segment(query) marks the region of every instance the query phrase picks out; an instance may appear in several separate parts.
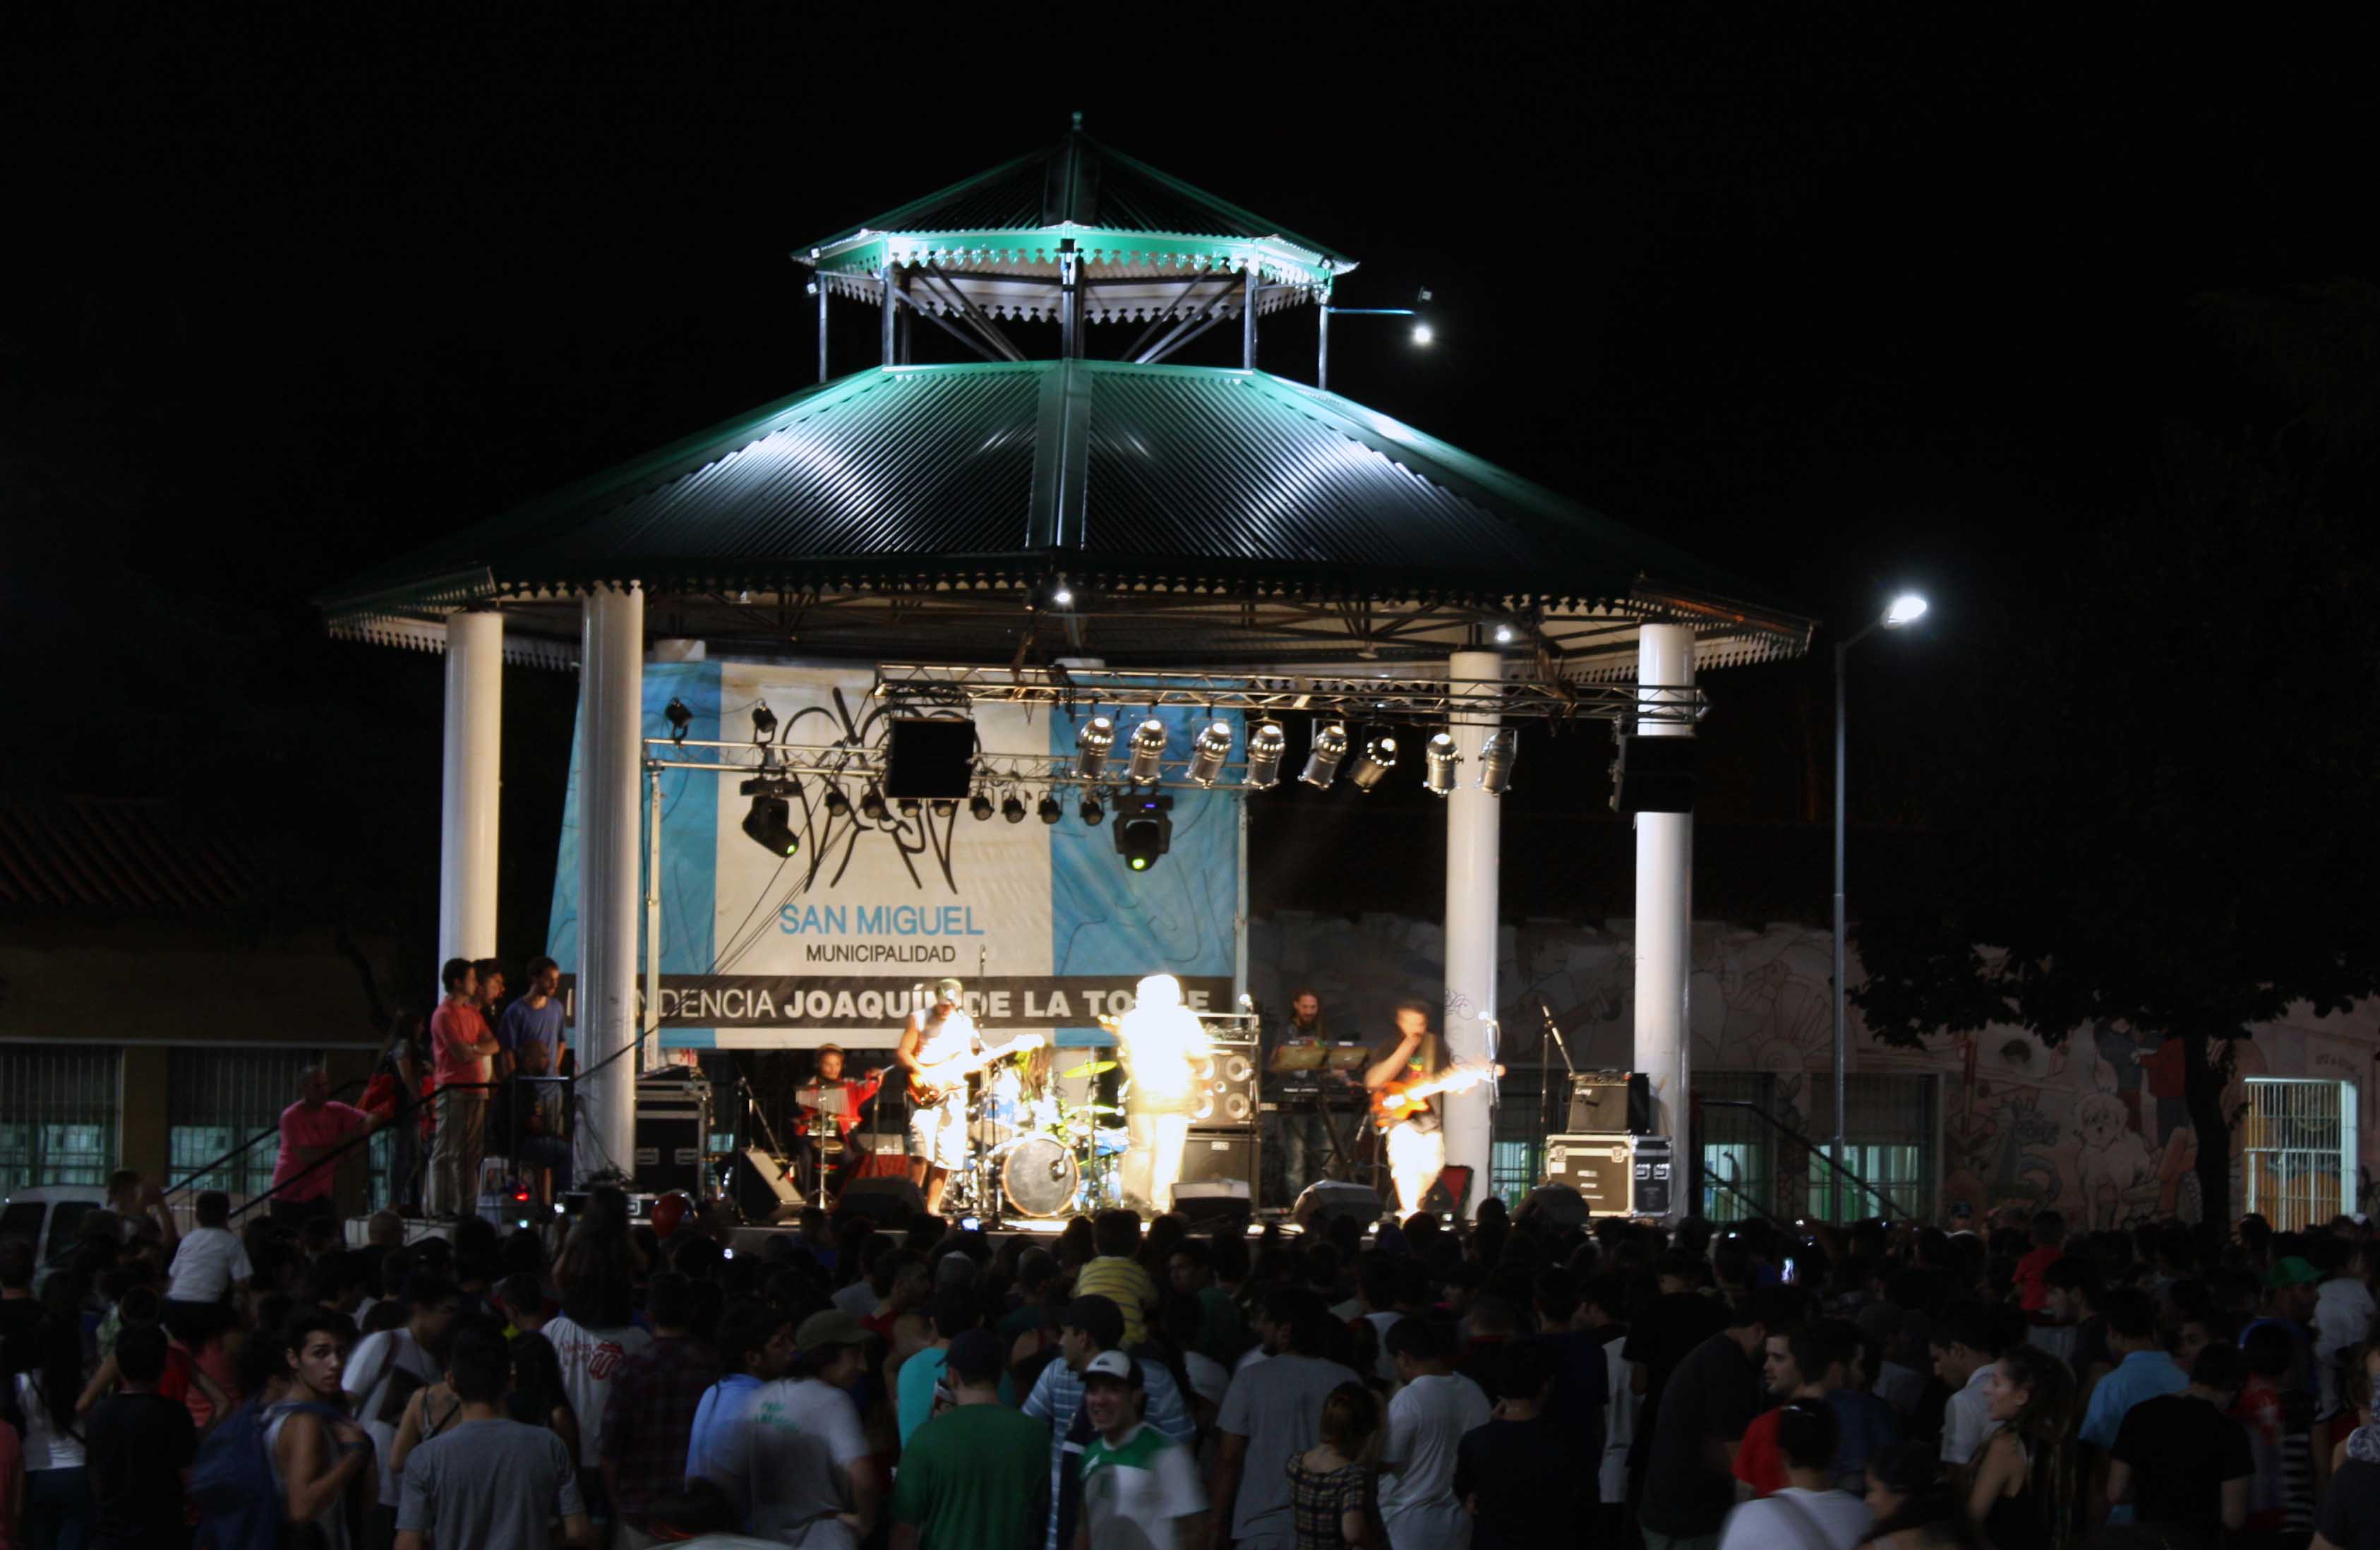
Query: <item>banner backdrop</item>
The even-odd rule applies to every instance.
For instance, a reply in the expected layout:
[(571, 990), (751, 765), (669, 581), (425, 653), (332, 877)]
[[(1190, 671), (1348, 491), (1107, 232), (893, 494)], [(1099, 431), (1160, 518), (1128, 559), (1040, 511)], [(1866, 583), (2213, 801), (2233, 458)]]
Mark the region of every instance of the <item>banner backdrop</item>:
[[(918, 994), (945, 975), (967, 982), (969, 1008), (991, 1034), (1038, 1030), (1068, 1046), (1111, 1043), (1096, 1019), (1123, 1011), (1141, 975), (1175, 974), (1193, 1006), (1227, 1011), (1233, 985), (1239, 812), (1228, 793), (1175, 792), (1170, 852), (1147, 872), (1131, 872), (1116, 849), (1112, 821), (1087, 826), (1078, 816), (1079, 788), (1061, 789), (1062, 821), (1046, 826), (1034, 812), (1043, 788), (1017, 786), (1026, 821), (920, 812), (877, 826), (856, 812), (866, 781), (842, 782), (854, 808), (839, 817), (826, 812), (821, 779), (808, 778), (791, 805), (800, 853), (780, 859), (745, 836), (738, 774), (671, 769), (662, 776), (661, 947), (662, 1044), (672, 1047), (808, 1047), (827, 1042), (889, 1047)], [(663, 709), (674, 697), (692, 712), (691, 740), (748, 739), (754, 708), (764, 701), (777, 718), (777, 742), (795, 746), (835, 744), (880, 752), (890, 726), (867, 670), (705, 661), (647, 664), (643, 687), (647, 736), (669, 734)], [(1075, 713), (1006, 705), (977, 708), (979, 747), (991, 754), (1073, 753), (1077, 719), (1102, 712), (1119, 722), (1118, 749), (1145, 708), (1082, 705)], [(578, 955), (578, 753), (574, 750), (547, 950), (570, 972)], [(1182, 757), (1205, 712), (1167, 709), (1172, 757)]]

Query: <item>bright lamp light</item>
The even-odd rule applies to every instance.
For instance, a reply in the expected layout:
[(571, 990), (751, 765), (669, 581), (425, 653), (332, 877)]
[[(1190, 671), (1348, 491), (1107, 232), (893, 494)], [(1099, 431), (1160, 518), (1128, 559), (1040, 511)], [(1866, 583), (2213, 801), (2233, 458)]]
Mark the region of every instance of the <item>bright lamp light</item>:
[(1925, 597), (1915, 593), (1903, 593), (1893, 599), (1885, 613), (1882, 623), (1888, 627), (1898, 627), (1915, 621), (1926, 613), (1929, 606)]

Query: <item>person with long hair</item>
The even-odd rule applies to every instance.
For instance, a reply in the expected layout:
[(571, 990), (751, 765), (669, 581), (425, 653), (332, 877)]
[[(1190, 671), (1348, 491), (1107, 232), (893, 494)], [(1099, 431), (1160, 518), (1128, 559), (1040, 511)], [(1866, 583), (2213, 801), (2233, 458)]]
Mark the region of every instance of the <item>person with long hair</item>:
[[(296, 1531), (284, 1541), (345, 1550), (357, 1543), (359, 1513), (349, 1511), (351, 1499), (370, 1498), (373, 1495), (374, 1441), (346, 1415), (346, 1398), (340, 1381), (352, 1333), (352, 1324), (342, 1315), (307, 1308), (291, 1316), (281, 1339), (287, 1383), (282, 1398), (266, 1411), (266, 1449), (284, 1496), (285, 1520)], [(324, 1410), (337, 1412), (336, 1420), (320, 1412)]]
[(1943, 1472), (1936, 1446), (1924, 1442), (1888, 1444), (1867, 1461), (1864, 1498), (1873, 1518), (1864, 1544), (1884, 1550), (1911, 1550), (1919, 1537), (1912, 1532), (1946, 1519), (1962, 1518), (1961, 1510)]
[(43, 1318), (19, 1353), (31, 1358), (30, 1365), (11, 1376), (8, 1387), (9, 1419), (20, 1433), (24, 1483), (23, 1543), (33, 1550), (79, 1550), (88, 1544), (96, 1527), (97, 1504), (90, 1483), (83, 1429), (76, 1408), (83, 1389), (83, 1348), (79, 1326), (73, 1318), (54, 1312)]
[(1979, 1455), (1968, 1497), (1968, 1516), (1994, 1544), (2011, 1545), (2062, 1544), (2073, 1521), (2074, 1495), (2068, 1470), (2074, 1390), (2071, 1370), (2051, 1354), (2022, 1343), (2001, 1353), (1985, 1384), (1987, 1418), (1998, 1426)]
[(522, 1332), (510, 1340), (512, 1384), (504, 1400), (508, 1418), (525, 1424), (546, 1426), (570, 1447), (572, 1458), (579, 1457), (580, 1429), (564, 1381), (558, 1355), (552, 1344), (540, 1333)]
[(1290, 1504), (1296, 1550), (1376, 1550), (1385, 1544), (1374, 1504), (1378, 1441), (1382, 1417), (1379, 1402), (1362, 1383), (1342, 1383), (1328, 1396), (1320, 1411), (1318, 1444), (1289, 1458)]

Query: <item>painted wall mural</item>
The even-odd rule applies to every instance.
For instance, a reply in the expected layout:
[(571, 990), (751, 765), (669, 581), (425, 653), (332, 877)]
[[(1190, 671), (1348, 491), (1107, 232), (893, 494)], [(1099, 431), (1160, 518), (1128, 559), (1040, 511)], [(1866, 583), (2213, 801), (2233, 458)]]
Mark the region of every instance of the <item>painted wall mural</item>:
[[(1853, 1006), (1848, 1034), (1851, 1072), (1935, 1077), (1940, 1105), (1940, 1205), (2054, 1206), (2094, 1229), (2199, 1212), (2194, 1136), (2182, 1100), (2180, 1040), (2159, 1040), (2118, 1023), (2080, 1031), (2054, 1048), (2017, 1027), (1928, 1036), (1919, 1049), (1874, 1043)], [(1805, 1134), (1830, 1124), (1830, 938), (1827, 932), (1780, 924), (1760, 928), (1697, 923), (1690, 1007), (1694, 1070), (1766, 1074), (1777, 1119)], [(1250, 923), (1250, 987), (1269, 1007), (1280, 1008), (1297, 987), (1314, 988), (1337, 1035), (1375, 1039), (1387, 1030), (1397, 1000), (1439, 998), (1442, 942), (1436, 924), (1379, 914), (1352, 918), (1286, 913)], [(1499, 992), (1506, 1059), (1536, 1060), (1544, 997), (1581, 1068), (1630, 1066), (1633, 1039), (1632, 925), (1525, 920), (1501, 928)], [(2372, 1102), (2374, 1051), (2380, 1051), (2380, 1006), (2367, 1004), (2325, 1019), (2302, 1007), (2238, 1046), (2236, 1080), (2226, 1107), (2238, 1108), (2249, 1076), (2301, 1076), (2355, 1084), (2358, 1156), (2370, 1159), (2380, 1136)], [(1801, 1176), (1800, 1158), (1778, 1158), (1781, 1205)], [(2235, 1156), (2234, 1208), (2246, 1199)]]

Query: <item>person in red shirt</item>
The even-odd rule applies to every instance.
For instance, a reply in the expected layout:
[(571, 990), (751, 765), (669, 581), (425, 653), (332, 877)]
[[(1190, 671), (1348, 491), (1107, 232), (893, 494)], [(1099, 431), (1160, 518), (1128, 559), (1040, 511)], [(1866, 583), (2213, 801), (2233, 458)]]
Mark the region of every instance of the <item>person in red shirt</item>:
[[(815, 1198), (818, 1180), (824, 1169), (832, 1194), (839, 1195), (844, 1183), (855, 1175), (861, 1155), (854, 1141), (861, 1108), (876, 1096), (885, 1076), (883, 1069), (873, 1070), (854, 1080), (844, 1075), (845, 1054), (840, 1047), (830, 1044), (819, 1049), (816, 1079), (801, 1091), (806, 1095), (811, 1087), (842, 1094), (842, 1112), (830, 1116), (821, 1114), (818, 1107), (797, 1102), (793, 1128), (797, 1140), (797, 1149), (806, 1156), (810, 1172), (810, 1193)], [(840, 1144), (840, 1151), (830, 1153), (820, 1133), (830, 1127)]]
[(1731, 1472), (1759, 1497), (1765, 1497), (1791, 1483), (1789, 1461), (1779, 1444), (1778, 1430), (1783, 1407), (1798, 1399), (1825, 1403), (1828, 1389), (1841, 1386), (1854, 1351), (1840, 1347), (1838, 1329), (1823, 1322), (1767, 1334), (1763, 1371), (1767, 1396), (1776, 1402), (1748, 1425), (1737, 1451)]
[(434, 1075), (439, 1093), (430, 1206), (431, 1214), (450, 1220), (477, 1214), (480, 1173), (485, 1144), (485, 1120), (492, 1058), (499, 1047), (480, 1008), (476, 970), (470, 960), (456, 958), (445, 962), (441, 974), (447, 997), (430, 1020)]
[(2049, 1267), (2066, 1255), (2063, 1244), (2067, 1227), (2061, 1213), (2055, 1210), (2042, 1210), (2033, 1217), (2030, 1232), (2034, 1247), (2017, 1263), (2014, 1278), (2021, 1294), (2021, 1307), (2028, 1315), (2043, 1314), (2049, 1291), (2045, 1278)]
[(323, 1162), (345, 1140), (378, 1128), (382, 1119), (349, 1105), (329, 1101), (330, 1080), (322, 1068), (312, 1067), (301, 1072), (298, 1100), (282, 1112), (279, 1121), (280, 1145), (270, 1193), (272, 1218), (296, 1226), (311, 1219), (334, 1217), (335, 1165)]

